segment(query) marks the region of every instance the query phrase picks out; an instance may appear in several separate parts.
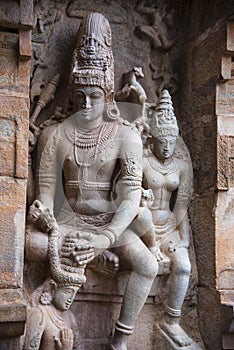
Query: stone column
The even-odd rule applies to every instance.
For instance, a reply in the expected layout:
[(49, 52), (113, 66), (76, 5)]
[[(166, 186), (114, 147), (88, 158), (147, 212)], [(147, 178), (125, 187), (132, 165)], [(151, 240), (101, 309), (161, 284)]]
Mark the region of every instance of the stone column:
[[(233, 191), (231, 183), (233, 176), (229, 170), (232, 163), (231, 157), (227, 155), (230, 150), (227, 139), (233, 131), (233, 125), (229, 128), (231, 116), (230, 112), (231, 102), (228, 106), (232, 92), (233, 79), (220, 81), (222, 66), (222, 57), (225, 52), (225, 57), (231, 65), (231, 59), (227, 50), (226, 39), (226, 20), (222, 20), (207, 28), (205, 31), (199, 33), (188, 42), (185, 48), (184, 83), (181, 91), (180, 122), (181, 133), (189, 149), (193, 163), (194, 175), (194, 194), (190, 209), (190, 214), (192, 230), (196, 254), (198, 273), (198, 308), (199, 326), (206, 350), (222, 350), (222, 333), (228, 326), (231, 316), (230, 309), (224, 305), (224, 297), (231, 293), (230, 282), (234, 286), (233, 282), (230, 278), (231, 274), (229, 263), (233, 262), (233, 240), (230, 239), (234, 208), (232, 196)], [(219, 104), (219, 99), (227, 102)], [(228, 98), (224, 98), (226, 91)], [(234, 103), (232, 109), (232, 115), (234, 110)], [(225, 289), (225, 294), (221, 295)]]
[[(230, 306), (234, 309), (234, 241), (233, 237), (234, 231), (234, 43), (233, 39), (234, 35), (234, 21), (229, 21), (227, 25), (226, 49), (222, 58), (222, 63), (221, 70), (222, 80), (217, 84), (216, 95), (217, 134), (217, 190), (217, 201), (215, 213), (216, 229), (216, 285), (221, 297), (221, 303)], [(223, 349), (234, 349), (234, 315), (228, 331), (223, 334), (222, 341)]]
[(24, 331), (24, 326), (26, 318), (26, 306), (22, 293), (23, 277), (25, 220), (28, 144), (29, 93), (29, 89), (31, 46), (31, 33), (33, 13), (33, 0), (12, 1), (2, 0), (0, 11), (0, 125), (0, 237), (1, 244), (0, 249), (0, 346), (2, 350), (19, 349), (19, 337)]

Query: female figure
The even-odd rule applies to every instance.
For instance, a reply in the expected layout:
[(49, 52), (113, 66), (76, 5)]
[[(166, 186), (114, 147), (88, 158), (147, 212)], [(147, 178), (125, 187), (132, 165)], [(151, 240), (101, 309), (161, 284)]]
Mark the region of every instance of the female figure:
[(148, 245), (154, 253), (158, 261), (163, 260), (164, 255), (170, 258), (171, 266), (169, 298), (164, 317), (159, 326), (169, 335), (172, 340), (180, 346), (186, 346), (191, 345), (192, 341), (179, 325), (181, 310), (188, 286), (191, 267), (188, 253), (189, 243), (189, 223), (187, 211), (191, 196), (192, 190), (192, 170), (189, 157), (184, 145), (184, 150), (178, 150), (179, 137), (179, 131), (170, 96), (167, 90), (164, 90), (156, 110), (149, 123), (151, 137), (150, 148), (145, 148), (143, 163), (144, 183), (144, 187), (152, 189), (154, 197), (153, 205), (150, 208), (152, 215), (154, 226), (154, 234), (151, 230), (146, 236)]
[(34, 300), (28, 314), (26, 326), (26, 331), (23, 350), (72, 350), (78, 349), (79, 334), (75, 317), (69, 309), (78, 290), (78, 286), (59, 286), (56, 282), (52, 279), (47, 281), (33, 293)]
[[(59, 182), (63, 184), (64, 202), (57, 219), (60, 234), (59, 242), (64, 258), (73, 256), (76, 266), (83, 266), (91, 261), (94, 257), (107, 248), (114, 247), (125, 268), (131, 272), (124, 296), (123, 303), (119, 319), (116, 323), (116, 331), (111, 344), (112, 349), (119, 350), (127, 350), (127, 338), (133, 331), (134, 323), (146, 300), (158, 269), (157, 261), (140, 239), (128, 226), (137, 214), (141, 196), (142, 166), (142, 143), (140, 137), (129, 127), (116, 118), (117, 112), (113, 99), (114, 88), (113, 61), (111, 46), (111, 34), (109, 22), (100, 14), (91, 13), (87, 17), (79, 31), (77, 47), (74, 52), (70, 86), (71, 96), (73, 103), (73, 115), (62, 123), (53, 132), (48, 128), (43, 131), (38, 144), (38, 193), (37, 197), (53, 214), (55, 206), (55, 194), (59, 192), (57, 186)], [(28, 258), (32, 260), (47, 260), (48, 236), (36, 228), (31, 227), (27, 234), (27, 242), (26, 253)]]

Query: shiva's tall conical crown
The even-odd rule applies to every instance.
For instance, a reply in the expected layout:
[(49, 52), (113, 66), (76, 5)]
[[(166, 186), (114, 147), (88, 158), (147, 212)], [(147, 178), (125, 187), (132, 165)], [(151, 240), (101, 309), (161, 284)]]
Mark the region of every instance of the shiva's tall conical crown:
[(106, 100), (109, 101), (113, 99), (114, 87), (114, 61), (111, 46), (111, 30), (109, 22), (102, 14), (96, 13), (88, 14), (83, 23), (79, 28), (77, 44), (73, 54), (73, 58), (70, 81), (70, 85), (74, 86), (75, 84), (84, 85), (88, 85), (101, 87), (104, 91), (106, 96)]

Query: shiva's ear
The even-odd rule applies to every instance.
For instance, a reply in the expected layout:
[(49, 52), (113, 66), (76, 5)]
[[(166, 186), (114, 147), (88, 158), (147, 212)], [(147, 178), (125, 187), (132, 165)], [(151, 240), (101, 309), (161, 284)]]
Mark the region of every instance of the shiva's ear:
[(109, 94), (105, 93), (105, 97), (106, 103), (112, 103), (114, 100), (114, 92), (110, 92), (112, 93), (107, 93)]
[(50, 280), (49, 285), (49, 291), (53, 299), (56, 289), (57, 291), (58, 286), (56, 282), (54, 280)]
[(106, 113), (109, 119), (113, 121), (113, 120), (117, 120), (120, 116), (120, 112), (115, 101), (113, 101), (107, 104), (107, 106)]

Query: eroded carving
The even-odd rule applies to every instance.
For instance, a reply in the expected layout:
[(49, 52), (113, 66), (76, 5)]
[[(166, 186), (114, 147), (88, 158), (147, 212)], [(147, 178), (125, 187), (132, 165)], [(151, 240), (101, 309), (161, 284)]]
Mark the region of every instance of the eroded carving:
[(157, 82), (158, 86), (156, 90), (157, 90), (158, 95), (160, 96), (163, 90), (166, 89), (173, 95), (176, 91), (178, 87), (178, 74), (174, 72), (170, 58), (169, 54), (167, 52), (164, 56), (163, 54), (162, 61), (160, 67), (151, 63), (151, 68), (153, 72), (152, 77), (153, 80)]
[(136, 32), (142, 36), (145, 36), (149, 41), (154, 49), (162, 49), (167, 50), (171, 48), (174, 44), (175, 40), (171, 35), (171, 31), (174, 25), (174, 14), (173, 9), (169, 10), (163, 1), (157, 1), (154, 6), (146, 6), (144, 0), (140, 0), (135, 9), (139, 13), (148, 16), (150, 24), (148, 25), (141, 25), (136, 28)]

